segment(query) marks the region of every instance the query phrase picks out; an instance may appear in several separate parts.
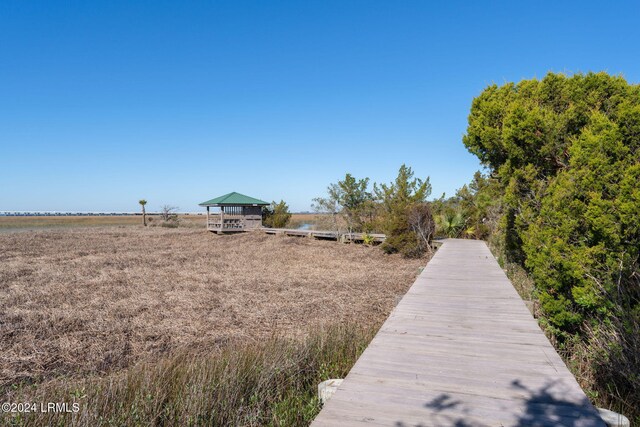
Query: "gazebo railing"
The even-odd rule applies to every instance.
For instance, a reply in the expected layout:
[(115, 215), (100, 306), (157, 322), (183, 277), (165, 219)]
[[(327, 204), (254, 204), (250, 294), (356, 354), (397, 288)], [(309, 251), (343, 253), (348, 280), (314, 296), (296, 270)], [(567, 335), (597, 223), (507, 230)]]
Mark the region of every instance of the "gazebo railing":
[(210, 214), (208, 219), (207, 226), (209, 230), (217, 230), (221, 231), (232, 230), (243, 230), (245, 227), (245, 216), (241, 215), (231, 214), (218, 214)]

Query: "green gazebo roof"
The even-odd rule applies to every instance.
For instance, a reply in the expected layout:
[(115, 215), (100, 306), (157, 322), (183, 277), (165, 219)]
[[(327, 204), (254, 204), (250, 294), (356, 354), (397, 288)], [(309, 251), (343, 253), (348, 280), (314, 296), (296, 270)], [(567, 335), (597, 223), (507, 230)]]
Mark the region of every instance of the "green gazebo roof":
[(233, 205), (238, 206), (247, 205), (252, 206), (269, 205), (270, 203), (254, 198), (236, 192), (232, 192), (207, 201), (203, 202), (198, 205), (203, 206), (231, 206)]

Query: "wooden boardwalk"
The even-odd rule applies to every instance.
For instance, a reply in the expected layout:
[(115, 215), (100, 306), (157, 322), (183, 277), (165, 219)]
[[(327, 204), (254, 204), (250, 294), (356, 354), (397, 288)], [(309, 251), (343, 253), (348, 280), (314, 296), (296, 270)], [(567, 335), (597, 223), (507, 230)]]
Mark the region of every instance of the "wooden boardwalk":
[[(350, 233), (330, 231), (303, 229), (263, 228), (255, 229), (268, 234), (281, 234), (289, 236), (310, 237), (321, 239), (339, 240), (345, 242), (363, 242), (367, 234), (358, 232)], [(384, 242), (386, 236), (383, 234), (377, 234), (373, 233), (369, 235), (373, 242), (379, 243)]]
[(559, 356), (543, 333), (483, 241), (446, 240), (434, 257), (392, 313), (333, 396), (326, 404), (314, 422), (312, 427), (375, 425), (396, 426), (564, 426), (585, 427), (605, 425)]

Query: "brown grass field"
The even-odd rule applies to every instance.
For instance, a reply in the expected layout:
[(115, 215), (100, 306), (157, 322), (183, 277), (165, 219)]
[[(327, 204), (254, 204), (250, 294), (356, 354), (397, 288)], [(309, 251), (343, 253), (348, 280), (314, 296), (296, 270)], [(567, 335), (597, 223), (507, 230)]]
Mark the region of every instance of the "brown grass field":
[[(127, 215), (117, 216), (108, 216), (0, 216), (0, 231), (55, 229), (60, 228), (93, 227), (118, 226), (138, 226), (142, 224), (142, 216)], [(294, 213), (291, 218), (289, 227), (296, 228), (303, 224), (315, 224), (325, 219), (326, 215), (310, 213)], [(181, 226), (201, 227), (205, 228), (206, 215), (184, 215), (180, 214), (179, 218)], [(147, 219), (151, 225), (160, 223), (161, 219), (159, 215), (148, 214)]]
[[(127, 215), (117, 216), (108, 216), (0, 216), (0, 231), (53, 229), (62, 228), (89, 227), (122, 226), (138, 226), (142, 224), (142, 216)], [(182, 225), (193, 226), (205, 226), (206, 217), (198, 215), (179, 215)], [(151, 224), (162, 221), (158, 215), (147, 215), (147, 219)]]
[(409, 260), (384, 254), (377, 248), (301, 238), (262, 235), (258, 233), (218, 236), (201, 229), (185, 228), (168, 229), (157, 227), (131, 227), (70, 228), (51, 230), (9, 232), (0, 234), (0, 394), (8, 395), (15, 384), (44, 383), (55, 378), (77, 379), (117, 372), (141, 362), (153, 362), (177, 353), (204, 354), (241, 344), (260, 342), (275, 335), (302, 337), (320, 325), (354, 322), (364, 326), (380, 324), (411, 284), (426, 260)]

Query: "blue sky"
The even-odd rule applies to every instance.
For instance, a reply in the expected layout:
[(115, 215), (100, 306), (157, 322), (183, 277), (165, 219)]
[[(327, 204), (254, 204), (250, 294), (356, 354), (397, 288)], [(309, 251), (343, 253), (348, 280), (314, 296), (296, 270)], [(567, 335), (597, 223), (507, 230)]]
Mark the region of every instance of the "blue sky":
[(490, 84), (543, 76), (549, 71), (573, 73), (602, 70), (623, 75), (632, 83), (640, 81), (640, 2), (535, 2), (319, 1), (241, 1), (213, 2), (115, 1), (104, 2), (4, 0), (0, 6), (0, 210), (36, 210), (137, 211), (137, 199), (146, 198), (152, 211), (165, 204), (178, 205), (182, 211), (198, 211), (197, 203), (233, 190), (270, 201), (284, 199), (296, 211), (309, 209), (312, 198), (324, 194), (327, 185), (342, 178), (346, 172), (378, 182), (391, 182), (402, 162), (412, 167), (418, 177), (430, 176), (435, 196), (454, 193), (481, 167), (476, 158), (467, 152), (461, 141), (472, 99)]

